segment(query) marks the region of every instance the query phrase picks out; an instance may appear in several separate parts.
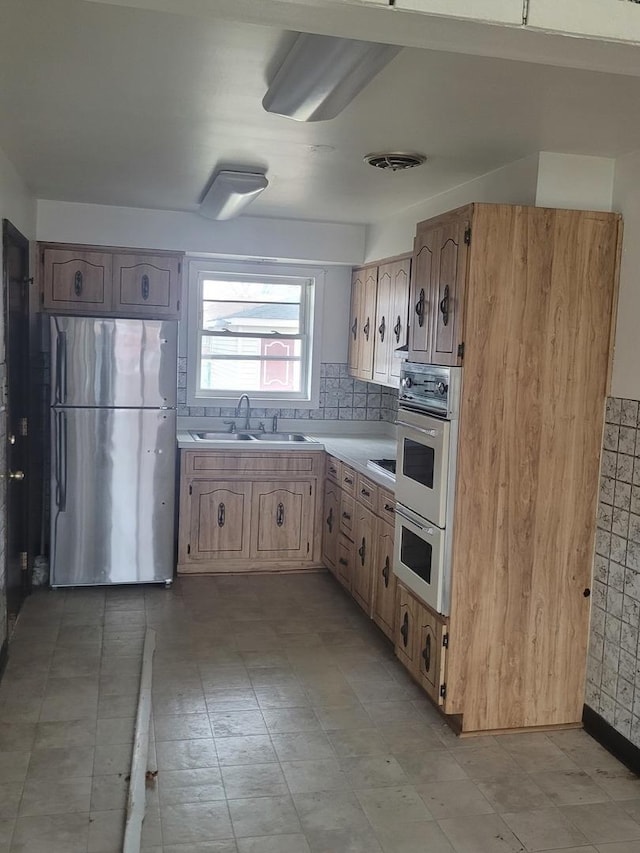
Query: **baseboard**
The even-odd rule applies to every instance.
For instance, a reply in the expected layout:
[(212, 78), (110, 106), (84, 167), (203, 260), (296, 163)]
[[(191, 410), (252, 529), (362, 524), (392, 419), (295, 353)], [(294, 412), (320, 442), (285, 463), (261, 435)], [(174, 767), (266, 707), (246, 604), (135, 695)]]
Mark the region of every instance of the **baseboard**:
[(597, 741), (634, 773), (640, 775), (640, 748), (633, 744), (612, 726), (600, 715), (585, 704), (583, 711), (583, 721), (584, 729)]

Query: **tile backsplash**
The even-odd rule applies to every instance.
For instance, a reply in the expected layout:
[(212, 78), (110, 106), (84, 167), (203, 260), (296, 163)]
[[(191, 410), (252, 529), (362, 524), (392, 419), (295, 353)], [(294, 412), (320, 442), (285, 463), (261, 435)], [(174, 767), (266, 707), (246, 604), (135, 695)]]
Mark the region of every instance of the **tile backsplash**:
[[(376, 421), (396, 422), (397, 412), (398, 390), (354, 379), (349, 376), (346, 363), (322, 363), (320, 374), (320, 395), (318, 409), (283, 409), (252, 407), (252, 418), (272, 418), (275, 414), (278, 418), (323, 420)], [(178, 367), (178, 417), (234, 417), (235, 407), (195, 407), (186, 405), (187, 359), (180, 357)]]
[(609, 397), (606, 410), (594, 567), (591, 626), (585, 703), (634, 744), (640, 748), (640, 440), (639, 402)]

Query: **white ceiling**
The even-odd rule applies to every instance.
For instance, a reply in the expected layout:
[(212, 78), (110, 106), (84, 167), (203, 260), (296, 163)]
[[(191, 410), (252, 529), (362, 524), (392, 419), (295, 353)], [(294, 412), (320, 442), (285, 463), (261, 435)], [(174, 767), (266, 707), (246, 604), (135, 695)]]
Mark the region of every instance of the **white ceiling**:
[[(252, 206), (251, 215), (370, 223), (502, 165), (542, 149), (613, 157), (640, 147), (640, 78), (411, 48), (404, 50), (338, 118), (325, 123), (301, 124), (264, 112), (261, 106), (270, 64), (291, 36), (285, 32), (249, 24), (184, 16), (73, 0), (0, 0), (0, 145), (38, 198), (193, 211), (215, 167), (234, 163), (266, 167), (271, 186)], [(402, 174), (386, 174), (362, 163), (364, 154), (386, 149), (417, 150), (430, 156), (427, 166)]]

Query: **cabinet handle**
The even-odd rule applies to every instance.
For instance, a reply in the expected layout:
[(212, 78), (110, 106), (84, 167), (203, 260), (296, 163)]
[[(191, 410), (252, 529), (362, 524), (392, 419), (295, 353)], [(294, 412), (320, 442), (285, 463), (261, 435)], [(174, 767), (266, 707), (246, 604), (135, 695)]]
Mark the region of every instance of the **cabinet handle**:
[(361, 559), (361, 565), (363, 566), (365, 565), (366, 547), (366, 540), (363, 536), (361, 546), (358, 550), (358, 553)]
[(389, 503), (385, 503), (384, 506), (384, 510), (391, 513), (395, 512), (395, 507)]
[(363, 331), (365, 335), (367, 341), (369, 340), (370, 326), (370, 319), (371, 318), (367, 317), (367, 320), (363, 328)]
[(326, 523), (331, 534), (333, 527), (333, 508), (331, 507), (329, 511), (329, 514), (326, 520)]
[(337, 470), (335, 467), (331, 466), (329, 469), (329, 473), (334, 474), (338, 473), (337, 472)]
[(148, 300), (150, 292), (150, 285), (149, 276), (146, 274), (144, 274), (141, 279), (141, 295), (143, 300)]
[(425, 293), (424, 288), (421, 288), (418, 301), (415, 307), (415, 312), (418, 317), (418, 323), (421, 328), (424, 323), (425, 299)]
[(381, 343), (384, 342), (385, 333), (386, 327), (385, 317), (383, 315), (378, 331), (380, 335), (380, 339)]
[(219, 527), (222, 528), (225, 523), (226, 512), (225, 505), (222, 501), (218, 507), (218, 515), (217, 522)]
[(348, 476), (345, 476), (344, 478), (344, 482), (350, 485), (353, 485), (353, 479)]
[(371, 495), (369, 491), (366, 488), (362, 487), (361, 490), (361, 494), (366, 497), (370, 497)]
[(445, 285), (443, 298), (440, 302), (439, 306), (442, 314), (442, 321), (444, 326), (448, 326), (449, 316), (449, 312), (450, 292), (449, 285)]
[(403, 623), (400, 629), (400, 632), (403, 639), (403, 644), (406, 649), (408, 644), (409, 622), (408, 612), (405, 611)]
[(422, 657), (424, 661), (425, 670), (428, 674), (430, 672), (431, 656), (431, 636), (427, 635), (424, 649), (422, 653)]
[(345, 511), (342, 512), (342, 517), (347, 520), (351, 520), (351, 515)]
[(282, 527), (284, 523), (285, 517), (285, 511), (284, 504), (280, 502), (277, 507), (276, 518), (276, 523), (278, 527)]
[(81, 295), (83, 287), (83, 273), (79, 270), (75, 272), (74, 281), (74, 292), (77, 297)]
[(358, 321), (356, 316), (352, 325), (351, 330), (352, 335), (354, 340), (356, 340), (357, 334), (357, 329)]
[(401, 318), (399, 314), (396, 323), (393, 329), (396, 339), (396, 343), (400, 343), (400, 336), (402, 327), (401, 322)]
[(344, 558), (340, 557), (339, 560), (340, 565), (347, 567), (348, 565), (348, 561)]
[(388, 588), (389, 584), (390, 566), (389, 557), (387, 556), (385, 560), (385, 564), (382, 570), (382, 574), (384, 581), (385, 588)]

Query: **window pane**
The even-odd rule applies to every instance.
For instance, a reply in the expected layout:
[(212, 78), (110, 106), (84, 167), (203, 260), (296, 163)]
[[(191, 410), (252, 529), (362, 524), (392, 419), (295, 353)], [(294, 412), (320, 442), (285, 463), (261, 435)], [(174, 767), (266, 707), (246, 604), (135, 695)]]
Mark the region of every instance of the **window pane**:
[(223, 335), (225, 336), (202, 336), (201, 356), (245, 356), (259, 358), (300, 358), (302, 351), (302, 343), (300, 339), (248, 338), (241, 338)]
[(301, 392), (301, 360), (291, 361), (262, 361), (258, 359), (236, 359), (232, 360), (203, 358), (201, 362), (201, 388), (206, 391), (228, 391), (236, 393), (249, 392), (271, 392), (278, 395), (284, 392)]
[(296, 303), (258, 302), (218, 302), (204, 300), (203, 305), (203, 329), (209, 331), (218, 331), (227, 330), (233, 333), (269, 334), (275, 331), (282, 334), (300, 334), (300, 305)]
[(209, 279), (203, 279), (203, 300), (218, 300), (250, 302), (266, 302), (299, 303), (301, 299), (302, 284), (275, 284), (264, 282), (248, 282), (235, 280)]

